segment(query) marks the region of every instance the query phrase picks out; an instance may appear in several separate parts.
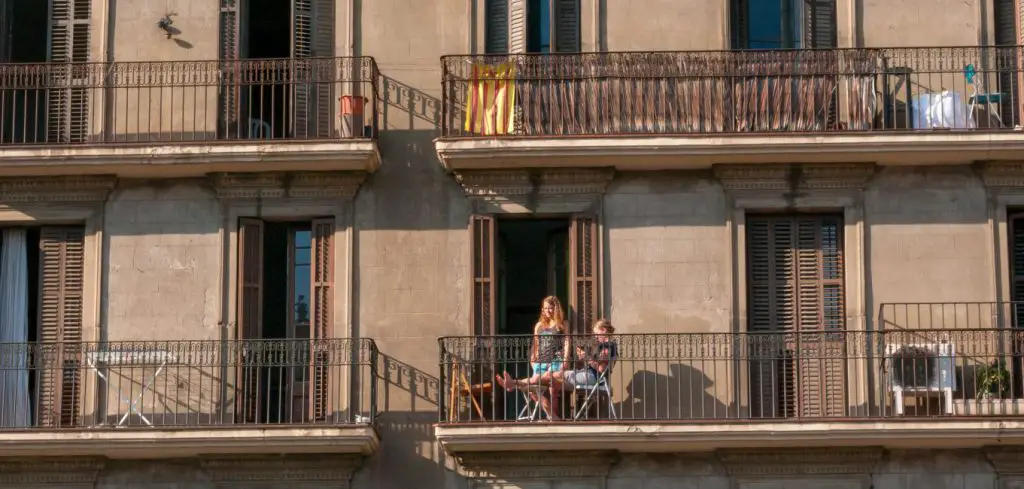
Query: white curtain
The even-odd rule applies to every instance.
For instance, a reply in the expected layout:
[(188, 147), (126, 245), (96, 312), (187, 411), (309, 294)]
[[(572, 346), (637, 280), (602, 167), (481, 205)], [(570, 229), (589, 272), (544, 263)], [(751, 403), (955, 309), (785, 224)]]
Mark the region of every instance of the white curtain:
[(28, 362), (28, 294), (26, 234), (24, 229), (9, 229), (3, 231), (0, 252), (0, 427), (28, 427), (31, 421)]

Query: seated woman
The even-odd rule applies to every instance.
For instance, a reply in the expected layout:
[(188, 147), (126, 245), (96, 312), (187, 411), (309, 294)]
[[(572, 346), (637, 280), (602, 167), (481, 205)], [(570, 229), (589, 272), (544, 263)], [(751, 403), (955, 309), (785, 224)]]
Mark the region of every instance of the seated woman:
[(592, 329), (592, 333), (595, 337), (596, 343), (590, 353), (580, 346), (576, 350), (577, 358), (585, 363), (582, 368), (574, 370), (565, 370), (549, 371), (524, 379), (514, 379), (507, 371), (501, 376), (496, 376), (497, 382), (509, 391), (534, 385), (552, 386), (557, 390), (562, 383), (574, 386), (596, 384), (602, 374), (607, 374), (612, 362), (617, 358), (617, 345), (611, 336), (615, 330), (613, 326), (609, 321), (603, 319), (596, 321)]
[[(557, 372), (562, 372), (569, 359), (569, 342), (563, 309), (557, 297), (549, 296), (542, 300), (540, 316), (534, 330), (534, 334), (531, 345), (531, 353), (530, 358), (533, 374), (532, 378), (537, 378)], [(532, 392), (528, 393), (534, 401), (538, 401), (550, 419), (556, 418), (557, 408), (557, 397), (553, 391), (548, 394), (540, 394), (539, 399), (537, 393)], [(536, 381), (532, 385), (540, 385)]]

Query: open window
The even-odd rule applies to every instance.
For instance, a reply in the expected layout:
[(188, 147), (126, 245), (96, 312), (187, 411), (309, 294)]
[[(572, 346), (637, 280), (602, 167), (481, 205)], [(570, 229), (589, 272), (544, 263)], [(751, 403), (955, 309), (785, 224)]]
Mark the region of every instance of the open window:
[(227, 137), (259, 139), (287, 138), (306, 139), (331, 137), (337, 124), (333, 121), (338, 66), (331, 59), (334, 55), (335, 2), (331, 0), (221, 0), (221, 59), (228, 62), (223, 65), (225, 83), (222, 88), (220, 132)]
[(236, 399), (239, 421), (247, 423), (295, 423), (327, 420), (333, 411), (329, 377), (329, 353), (321, 340), (332, 338), (333, 254), (334, 221), (328, 218), (302, 222), (282, 222), (242, 219), (239, 224), (239, 278), (237, 363), (239, 367)]

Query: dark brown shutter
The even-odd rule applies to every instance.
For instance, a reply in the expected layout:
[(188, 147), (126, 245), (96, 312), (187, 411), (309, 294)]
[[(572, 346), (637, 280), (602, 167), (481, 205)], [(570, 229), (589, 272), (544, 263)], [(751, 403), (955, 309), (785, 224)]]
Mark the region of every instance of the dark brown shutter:
[(488, 215), (472, 215), (471, 220), (471, 237), (472, 275), (473, 279), (471, 303), (472, 304), (471, 317), (474, 335), (489, 336), (496, 334), (495, 302), (496, 298), (496, 277), (495, 268), (496, 226), (494, 218)]
[(596, 217), (590, 215), (579, 215), (572, 218), (570, 231), (571, 265), (571, 329), (574, 334), (585, 334), (598, 318), (599, 298), (598, 271), (599, 247), (598, 233)]
[(50, 143), (67, 143), (84, 142), (88, 139), (89, 90), (86, 85), (90, 82), (88, 68), (91, 12), (91, 0), (52, 0), (50, 11), (50, 53), (49, 51), (51, 86), (48, 95), (48, 119), (47, 124), (48, 136)]
[(264, 225), (262, 221), (251, 219), (240, 219), (239, 225), (238, 280), (238, 311), (237, 348), (239, 372), (238, 392), (236, 398), (239, 422), (256, 423), (260, 410), (260, 367), (262, 360), (260, 349), (257, 342), (253, 341), (261, 338), (262, 324), (263, 249)]
[(845, 329), (845, 311), (843, 283), (842, 221), (839, 216), (750, 216), (747, 220), (748, 315), (751, 399), (751, 416), (756, 417), (839, 417), (845, 414), (845, 339), (841, 331)]
[(555, 2), (554, 7), (554, 51), (562, 53), (577, 53), (581, 51), (580, 16), (580, 9), (579, 0), (552, 0)]
[(0, 62), (10, 62), (11, 58), (11, 40), (12, 32), (11, 30), (13, 18), (13, 6), (14, 0), (0, 0)]
[(509, 52), (509, 15), (508, 4), (509, 0), (487, 0), (485, 7), (485, 53), (490, 54), (501, 54)]
[(836, 6), (836, 0), (804, 0), (804, 22), (805, 28), (803, 41), (801, 47), (805, 48), (828, 49), (837, 47)]
[[(985, 87), (988, 92), (998, 92), (1014, 96), (1002, 96), (1000, 103), (1001, 118), (1005, 126), (1012, 126), (1020, 121), (1020, 113), (1018, 108), (1020, 83), (1018, 72), (1021, 66), (1019, 56), (1016, 52), (1012, 53), (1008, 50), (1000, 50), (1000, 55), (996, 57), (998, 73), (998, 87)], [(1018, 18), (1020, 5), (1024, 4), (1015, 0), (995, 0), (994, 9), (994, 19), (995, 27), (994, 37), (996, 46), (1014, 46), (1018, 44), (1019, 35)]]
[(308, 137), (313, 138), (327, 138), (333, 136), (337, 125), (335, 121), (337, 102), (335, 80), (340, 79), (342, 67), (338, 66), (335, 60), (335, 8), (336, 0), (314, 0), (313, 7), (312, 42), (312, 56), (319, 58), (312, 70), (312, 77), (314, 82), (313, 95), (315, 106), (312, 112)]
[(749, 46), (748, 31), (749, 33), (748, 13), (749, 11), (748, 0), (730, 0), (730, 40), (732, 49), (747, 49)]
[(308, 61), (299, 61), (312, 56), (312, 46), (313, 42), (312, 23), (313, 10), (311, 0), (292, 0), (292, 49), (291, 54), (293, 61), (290, 75), (291, 81), (291, 95), (293, 100), (292, 113), (292, 132), (297, 139), (305, 139), (309, 137), (310, 124), (315, 116), (314, 109), (310, 99), (313, 86), (309, 81), (312, 74), (311, 65)]
[(1010, 228), (1010, 259), (1011, 281), (1010, 288), (1011, 300), (1015, 303), (1013, 312), (1012, 327), (1024, 327), (1024, 289), (1024, 213), (1016, 213), (1008, 216), (1008, 220)]
[(313, 235), (312, 286), (313, 313), (311, 333), (312, 351), (310, 406), (312, 411), (309, 416), (316, 421), (325, 421), (330, 413), (331, 400), (329, 398), (329, 368), (330, 352), (326, 347), (327, 341), (334, 337), (332, 316), (334, 279), (333, 274), (333, 240), (335, 228), (333, 219), (319, 219), (312, 222)]
[(240, 57), (240, 20), (238, 4), (240, 0), (220, 0), (220, 44), (219, 55), (221, 63), (221, 91), (219, 99), (220, 109), (218, 125), (218, 133), (220, 137), (229, 137), (237, 134), (241, 127), (239, 117), (240, 95), (241, 91), (239, 85), (241, 67), (239, 63)]
[(38, 377), (39, 415), (39, 424), (43, 426), (71, 426), (79, 424), (81, 412), (83, 353), (82, 317), (84, 258), (84, 228), (75, 226), (63, 227), (43, 227), (40, 232), (40, 262), (38, 339), (42, 358)]

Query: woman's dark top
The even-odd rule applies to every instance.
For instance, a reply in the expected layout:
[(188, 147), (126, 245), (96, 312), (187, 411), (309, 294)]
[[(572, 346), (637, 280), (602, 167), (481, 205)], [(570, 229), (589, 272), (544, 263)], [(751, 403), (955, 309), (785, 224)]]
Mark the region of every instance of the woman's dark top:
[[(594, 350), (596, 353), (593, 357), (593, 361), (599, 362), (603, 361), (608, 363), (607, 367), (611, 367), (611, 363), (617, 358), (617, 345), (615, 341), (611, 340), (597, 342)], [(587, 364), (587, 369), (591, 371), (596, 376), (600, 377), (600, 372), (591, 365)]]
[(553, 327), (549, 328), (543, 328), (538, 331), (538, 348), (537, 363), (550, 363), (560, 359), (563, 348), (563, 334)]

